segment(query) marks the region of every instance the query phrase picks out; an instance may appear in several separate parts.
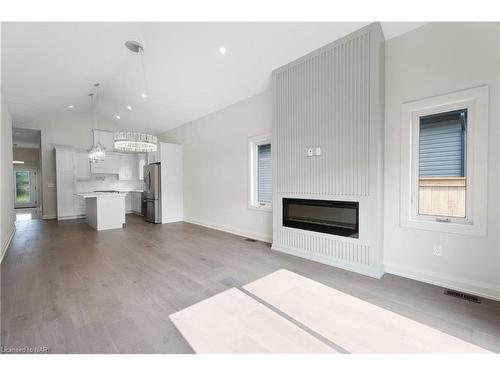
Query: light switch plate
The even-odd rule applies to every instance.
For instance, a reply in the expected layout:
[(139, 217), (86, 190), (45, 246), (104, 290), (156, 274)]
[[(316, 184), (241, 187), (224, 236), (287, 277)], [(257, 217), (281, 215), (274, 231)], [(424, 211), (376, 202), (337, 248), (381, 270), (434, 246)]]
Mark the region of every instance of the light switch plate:
[(316, 147), (315, 150), (315, 154), (316, 156), (320, 156), (321, 154), (321, 147)]

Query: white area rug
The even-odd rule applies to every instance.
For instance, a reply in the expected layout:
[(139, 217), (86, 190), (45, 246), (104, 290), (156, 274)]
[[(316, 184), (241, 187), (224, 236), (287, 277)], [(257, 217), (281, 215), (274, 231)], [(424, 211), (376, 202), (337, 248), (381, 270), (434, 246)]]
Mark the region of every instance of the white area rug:
[(261, 299), (274, 306), (296, 320), (340, 346), (351, 353), (479, 353), (488, 351), (430, 327), (332, 288), (286, 270), (280, 270), (243, 287)]
[(286, 270), (280, 270), (243, 287), (250, 295), (235, 288), (230, 289), (173, 314), (169, 317), (196, 353), (336, 353), (340, 352), (359, 353), (483, 353), (488, 351), (430, 327)]
[(333, 349), (299, 328), (295, 325), (239, 290), (232, 288), (171, 315), (170, 318), (196, 353), (336, 353)]

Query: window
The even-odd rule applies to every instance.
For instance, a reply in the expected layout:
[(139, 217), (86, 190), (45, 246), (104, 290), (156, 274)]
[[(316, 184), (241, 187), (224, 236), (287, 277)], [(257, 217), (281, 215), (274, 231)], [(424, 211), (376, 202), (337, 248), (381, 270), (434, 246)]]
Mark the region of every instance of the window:
[(250, 167), (250, 197), (249, 208), (270, 209), (272, 205), (272, 169), (271, 144), (269, 136), (263, 136), (259, 137), (253, 138), (249, 141)]
[(486, 235), (488, 135), (488, 88), (484, 86), (403, 104), (402, 108), (401, 137), (401, 225), (414, 228), (464, 234)]
[(454, 111), (421, 116), (419, 120), (419, 156), (418, 213), (422, 215), (430, 215), (448, 217), (466, 217), (466, 188), (467, 184), (466, 173), (466, 145), (467, 123), (467, 108)]

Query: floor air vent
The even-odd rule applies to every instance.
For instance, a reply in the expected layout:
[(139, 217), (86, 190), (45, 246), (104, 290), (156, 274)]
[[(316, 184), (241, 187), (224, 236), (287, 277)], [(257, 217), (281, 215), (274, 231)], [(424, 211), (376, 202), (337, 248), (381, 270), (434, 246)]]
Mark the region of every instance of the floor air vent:
[(481, 303), (481, 301), (478, 297), (464, 293), (452, 290), (445, 290), (444, 294), (451, 296), (458, 298), (459, 298), (472, 302), (477, 303)]

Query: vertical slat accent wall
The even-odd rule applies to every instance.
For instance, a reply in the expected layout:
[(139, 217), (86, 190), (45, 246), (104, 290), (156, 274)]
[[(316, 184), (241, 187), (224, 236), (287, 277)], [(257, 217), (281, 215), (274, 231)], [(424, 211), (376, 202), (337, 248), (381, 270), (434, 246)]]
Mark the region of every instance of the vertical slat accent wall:
[[(369, 194), (369, 116), (370, 104), (368, 99), (370, 87), (369, 76), (369, 33), (365, 33), (346, 43), (327, 50), (289, 69), (277, 72), (274, 79), (277, 98), (276, 115), (278, 123), (274, 133), (273, 151), (277, 150), (275, 156), (277, 160), (276, 189), (281, 193), (327, 194), (365, 196)], [(332, 152), (327, 152), (320, 158), (305, 158), (306, 148), (325, 144), (326, 141)]]
[[(382, 178), (381, 160), (383, 153), (381, 141), (383, 132), (383, 98), (374, 98), (374, 92), (382, 93), (383, 80), (383, 58), (384, 38), (379, 24), (372, 24), (360, 30), (309, 54), (273, 72), (274, 108), (275, 117), (272, 142), (273, 152), (273, 249), (282, 251), (372, 275), (379, 275), (381, 271), (381, 227), (377, 222), (380, 216), (382, 194), (380, 190)], [(282, 201), (283, 197), (356, 201), (360, 202), (360, 238), (356, 239), (305, 231), (282, 226)], [(307, 157), (307, 148), (321, 147), (321, 156)]]

